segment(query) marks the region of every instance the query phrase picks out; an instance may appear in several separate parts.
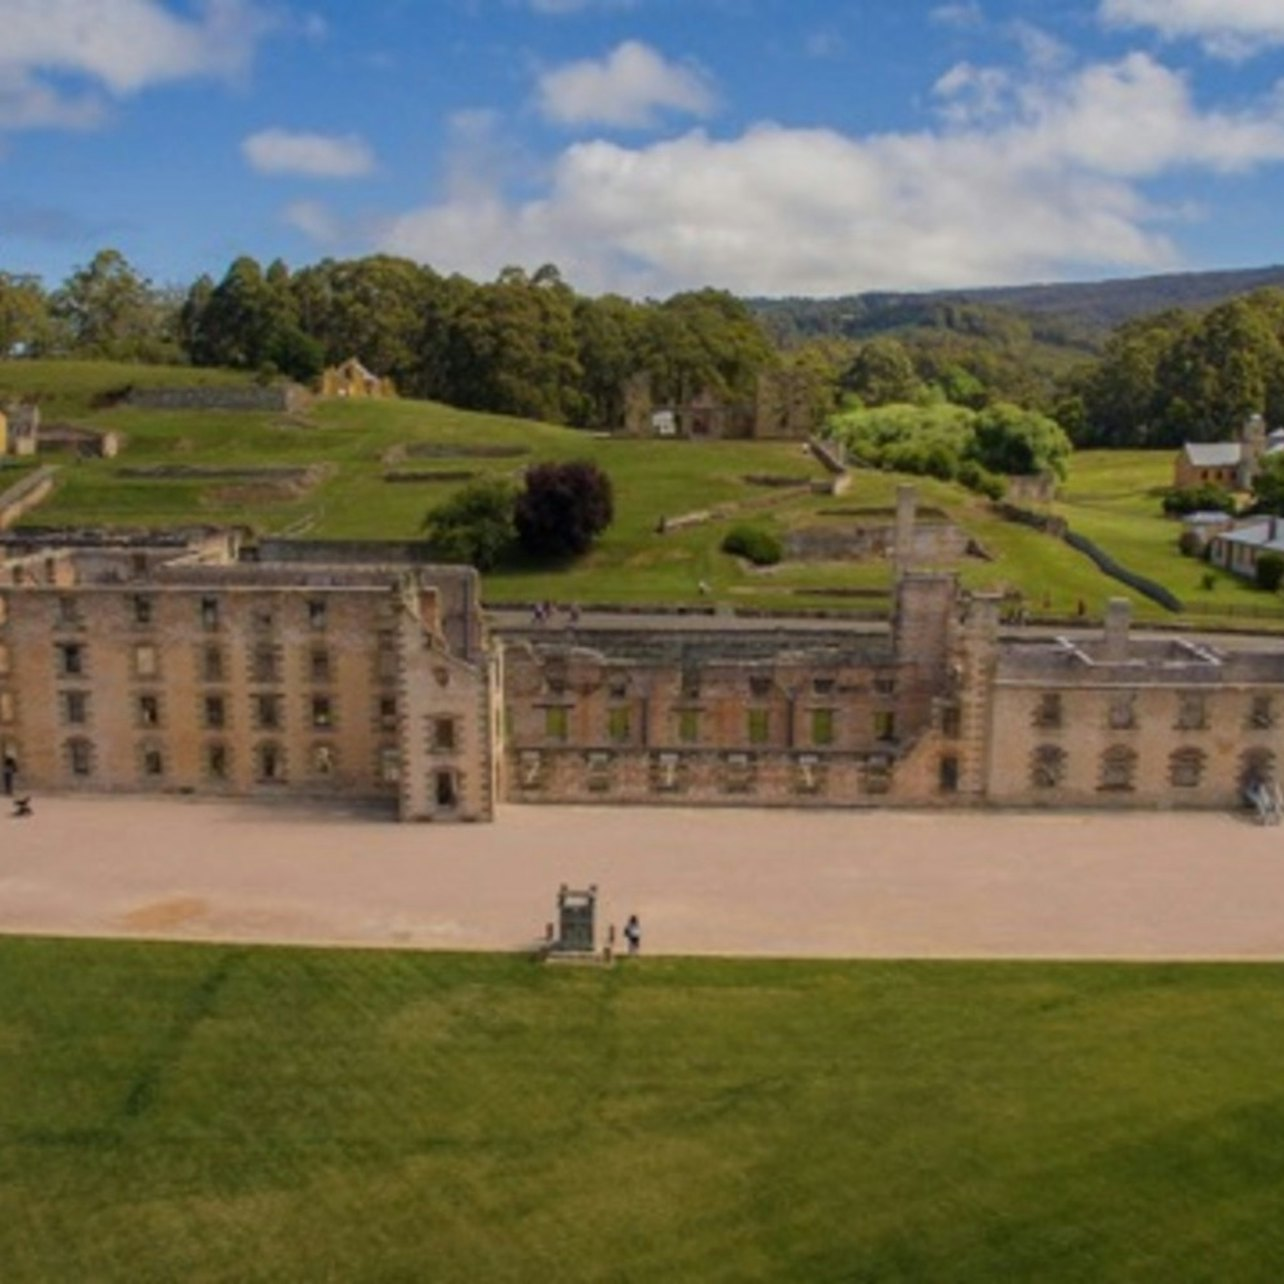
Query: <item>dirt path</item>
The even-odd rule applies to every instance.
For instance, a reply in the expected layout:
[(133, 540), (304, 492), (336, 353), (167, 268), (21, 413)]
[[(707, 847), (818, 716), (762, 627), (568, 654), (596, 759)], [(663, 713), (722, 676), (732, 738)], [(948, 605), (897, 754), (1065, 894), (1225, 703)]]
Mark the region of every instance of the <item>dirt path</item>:
[(645, 952), (852, 957), (1207, 958), (1284, 959), (1284, 830), (1262, 829), (1227, 815), (1021, 815), (510, 807), (487, 826), (401, 826), (372, 816), (286, 804), (45, 798), (31, 820), (0, 819), (0, 928), (2, 932), (474, 949), (515, 949), (535, 943), (551, 916), (559, 883), (600, 885), (606, 917), (618, 924), (632, 911), (643, 919)]

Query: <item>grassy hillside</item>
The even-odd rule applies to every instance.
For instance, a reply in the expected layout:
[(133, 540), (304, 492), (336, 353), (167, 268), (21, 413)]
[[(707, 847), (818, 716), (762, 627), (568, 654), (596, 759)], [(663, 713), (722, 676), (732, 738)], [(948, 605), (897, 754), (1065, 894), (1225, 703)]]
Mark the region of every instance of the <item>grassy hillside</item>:
[(345, 1281), (739, 1281), (1136, 1282), (1275, 1280), (1284, 1250), (1284, 1106), (1276, 1072), (1284, 1034), (1280, 968), (647, 961), (604, 971), (542, 969), (520, 958), (175, 946), (7, 939), (0, 942), (0, 1243), (6, 1284)]
[[(797, 443), (695, 443), (610, 439), (527, 421), (468, 412), (426, 402), (319, 403), (304, 416), (92, 408), (99, 392), (133, 382), (183, 382), (191, 371), (69, 362), (0, 363), (0, 395), (38, 391), (60, 409), (46, 415), (122, 430), (128, 442), (117, 460), (65, 461), (54, 496), (27, 517), (30, 524), (167, 524), (179, 522), (243, 523), (265, 532), (295, 531), (333, 537), (414, 538), (427, 511), (463, 483), (456, 479), (389, 482), (390, 471), (505, 476), (517, 481), (530, 462), (591, 457), (613, 476), (617, 519), (593, 553), (568, 568), (509, 567), (487, 578), (486, 594), (491, 601), (696, 602), (702, 580), (716, 602), (782, 608), (851, 605), (851, 590), (888, 592), (891, 572), (888, 562), (799, 564), (754, 571), (719, 551), (731, 522), (746, 519), (782, 531), (794, 525), (836, 524), (831, 510), (890, 506), (902, 477), (882, 472), (858, 472), (852, 492), (838, 501), (808, 494), (759, 511), (664, 536), (655, 532), (661, 518), (719, 503), (763, 504), (773, 492), (748, 480), (763, 473), (806, 480), (823, 474)], [(1268, 599), (1221, 575), (1212, 591), (1203, 587), (1204, 567), (1175, 556), (1176, 525), (1160, 517), (1156, 491), (1170, 479), (1169, 455), (1113, 452), (1077, 455), (1062, 510), (1078, 528), (1128, 563), (1198, 604), (1259, 609)], [(913, 478), (923, 503), (942, 509), (976, 539), (990, 560), (968, 559), (961, 572), (970, 587), (1021, 590), (1032, 608), (1073, 614), (1081, 601), (1091, 615), (1122, 588), (1065, 545), (998, 517), (987, 504), (956, 486)], [(137, 475), (137, 470), (285, 467), (314, 470), (303, 485), (284, 484), (278, 479)], [(1160, 610), (1138, 600), (1139, 612), (1158, 617)]]
[(244, 385), (252, 383), (250, 376), (240, 372), (179, 367), (151, 366), (109, 361), (0, 360), (0, 402), (13, 399), (37, 399), (46, 420), (82, 419), (91, 414), (94, 401), (104, 394), (120, 391), (130, 386), (145, 387)]

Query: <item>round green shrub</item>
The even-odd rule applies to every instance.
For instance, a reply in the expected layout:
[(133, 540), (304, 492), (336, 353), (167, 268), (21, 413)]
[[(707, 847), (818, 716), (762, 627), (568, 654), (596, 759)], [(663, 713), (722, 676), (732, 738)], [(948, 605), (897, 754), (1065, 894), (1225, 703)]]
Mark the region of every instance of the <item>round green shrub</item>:
[(1255, 567), (1255, 578), (1258, 587), (1269, 592), (1276, 592), (1284, 579), (1284, 555), (1268, 552), (1258, 557)]
[(743, 557), (758, 566), (774, 565), (782, 559), (784, 552), (783, 544), (777, 536), (762, 528), (739, 524), (728, 532), (721, 545), (723, 551), (731, 555)]

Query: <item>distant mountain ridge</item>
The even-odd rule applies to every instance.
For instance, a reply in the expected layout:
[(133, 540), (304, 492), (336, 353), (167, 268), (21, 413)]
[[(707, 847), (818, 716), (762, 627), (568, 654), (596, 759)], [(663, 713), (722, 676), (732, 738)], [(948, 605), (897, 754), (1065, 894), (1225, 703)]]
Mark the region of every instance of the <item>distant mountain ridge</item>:
[(778, 333), (806, 337), (825, 334), (859, 338), (904, 327), (949, 325), (948, 310), (963, 307), (996, 308), (1028, 318), (1033, 330), (1057, 341), (1095, 347), (1114, 327), (1134, 317), (1171, 308), (1201, 309), (1261, 288), (1284, 285), (1284, 264), (1250, 269), (1187, 272), (1083, 282), (912, 292), (872, 292), (826, 299), (807, 298), (751, 299), (746, 302)]

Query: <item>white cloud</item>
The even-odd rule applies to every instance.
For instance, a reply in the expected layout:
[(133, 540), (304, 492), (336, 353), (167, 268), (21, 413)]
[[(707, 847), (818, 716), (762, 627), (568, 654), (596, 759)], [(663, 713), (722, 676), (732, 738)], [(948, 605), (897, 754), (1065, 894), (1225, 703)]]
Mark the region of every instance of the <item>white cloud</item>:
[(1201, 41), (1210, 53), (1234, 59), (1244, 58), (1273, 46), (1284, 44), (1284, 4), (1279, 0), (1101, 0), (1100, 13), (1106, 24), (1123, 27), (1148, 27), (1169, 39), (1192, 38)]
[(929, 17), (935, 24), (963, 29), (974, 29), (984, 25), (984, 14), (977, 0), (963, 0), (963, 2), (947, 3), (940, 4), (931, 9)]
[[(558, 262), (569, 279), (586, 290), (616, 289), (643, 295), (711, 283), (745, 293), (834, 294), (863, 289), (959, 286), (1059, 278), (1101, 270), (1148, 270), (1174, 266), (1178, 255), (1162, 228), (1172, 211), (1154, 208), (1145, 197), (1145, 180), (1179, 171), (1227, 172), (1284, 161), (1284, 101), (1270, 101), (1238, 113), (1199, 110), (1183, 78), (1144, 54), (1134, 54), (1117, 62), (1091, 65), (1071, 74), (1009, 74), (979, 116), (955, 116), (938, 129), (860, 136), (763, 124), (723, 141), (696, 131), (636, 148), (602, 140), (578, 142), (559, 154), (537, 196), (508, 200), (499, 181), (470, 172), (460, 155), (449, 192), (438, 202), (391, 219), (376, 240), (381, 248), (486, 279), (508, 262)], [(953, 96), (988, 89), (985, 69), (969, 68), (944, 77), (935, 90), (947, 109)]]
[(661, 110), (706, 117), (714, 109), (715, 99), (706, 77), (694, 68), (669, 61), (645, 43), (626, 40), (603, 59), (577, 61), (545, 72), (538, 81), (538, 100), (541, 113), (550, 121), (570, 125), (599, 124), (621, 127), (645, 127), (654, 123)]
[(242, 141), (241, 150), (248, 163), (258, 172), (273, 175), (293, 175), (316, 178), (349, 179), (368, 175), (375, 167), (374, 157), (366, 142), (356, 135), (333, 136), (302, 132), (294, 132), (274, 128), (257, 132)]
[[(260, 38), (272, 27), (272, 21), (254, 0), (201, 0), (193, 17), (175, 13), (161, 0), (4, 0), (0, 5), (0, 128), (75, 127), (93, 123), (105, 112), (103, 91), (118, 98), (164, 82), (204, 76), (230, 77), (247, 68)], [(69, 94), (41, 77), (51, 74), (86, 81), (85, 91)]]
[(0, 64), (0, 130), (19, 130), (44, 128), (77, 129), (92, 128), (101, 122), (106, 112), (104, 101), (92, 94), (64, 95), (28, 74), (23, 69)]
[(301, 200), (288, 205), (282, 213), (283, 221), (320, 246), (333, 247), (344, 239), (346, 230), (341, 220), (317, 201)]
[(1028, 66), (1036, 70), (1049, 71), (1068, 66), (1072, 63), (1072, 52), (1067, 46), (1037, 26), (1024, 20), (1016, 20), (1008, 26), (1009, 33), (1021, 49)]
[(1001, 68), (976, 66), (966, 61), (954, 65), (940, 77), (933, 87), (933, 93), (941, 102), (941, 114), (948, 123), (959, 127), (980, 124), (997, 118), (1011, 109), (1011, 97), (1015, 88), (1012, 74)]

